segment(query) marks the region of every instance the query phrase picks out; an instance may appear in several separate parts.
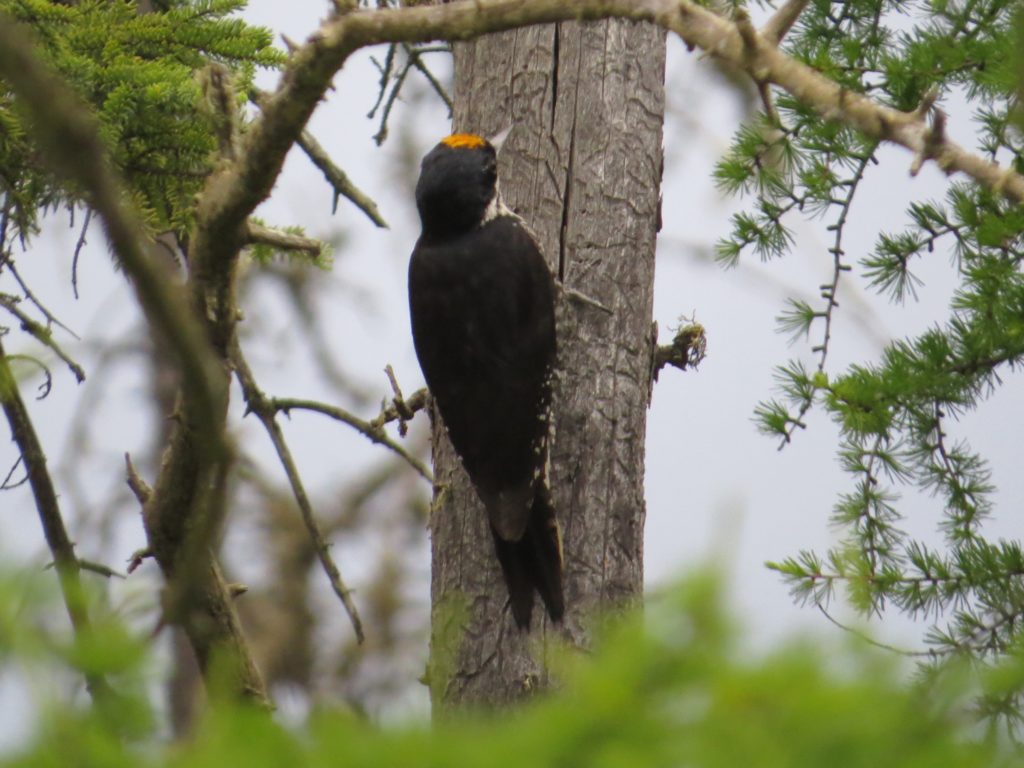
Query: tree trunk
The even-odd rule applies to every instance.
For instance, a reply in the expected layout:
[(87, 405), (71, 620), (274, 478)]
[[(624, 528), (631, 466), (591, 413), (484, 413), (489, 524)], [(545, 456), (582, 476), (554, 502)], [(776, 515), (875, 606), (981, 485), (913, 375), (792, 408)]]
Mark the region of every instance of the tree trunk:
[(592, 616), (603, 609), (638, 602), (642, 591), (644, 441), (654, 339), (651, 330), (655, 242), (659, 219), (664, 99), (665, 32), (650, 25), (613, 20), (532, 27), (485, 37), (455, 47), (455, 129), (490, 135), (513, 123), (514, 128), (498, 159), (504, 201), (534, 229), (553, 271), (566, 287), (604, 306), (562, 296), (558, 332), (560, 380), (555, 392), (551, 484), (563, 538), (567, 614), (562, 628), (552, 627), (538, 598), (531, 634), (515, 629), (484, 512), (443, 432), (434, 427), (435, 495), (432, 512), (432, 636), (429, 678), (435, 710), (469, 704), (501, 705), (550, 685), (545, 649), (548, 636), (560, 636), (579, 648), (588, 647)]

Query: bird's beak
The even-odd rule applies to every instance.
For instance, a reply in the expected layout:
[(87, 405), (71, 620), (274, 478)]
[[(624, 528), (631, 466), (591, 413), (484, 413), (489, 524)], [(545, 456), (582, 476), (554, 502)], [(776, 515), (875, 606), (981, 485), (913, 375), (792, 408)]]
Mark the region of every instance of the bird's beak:
[(507, 138), (513, 127), (510, 123), (507, 127), (488, 139), (489, 143), (495, 148), (496, 153), (500, 151), (502, 146)]

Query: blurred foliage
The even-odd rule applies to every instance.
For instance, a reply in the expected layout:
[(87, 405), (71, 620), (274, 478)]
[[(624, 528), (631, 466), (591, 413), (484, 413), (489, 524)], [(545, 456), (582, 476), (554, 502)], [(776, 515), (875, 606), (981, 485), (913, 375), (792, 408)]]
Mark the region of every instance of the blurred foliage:
[[(791, 645), (756, 661), (738, 661), (737, 632), (721, 615), (722, 598), (716, 580), (701, 576), (656, 598), (643, 621), (633, 616), (604, 627), (592, 656), (561, 651), (562, 687), (556, 694), (538, 698), (513, 713), (454, 715), (433, 725), (410, 723), (381, 728), (352, 713), (325, 709), (287, 727), (270, 715), (221, 703), (209, 706), (189, 739), (166, 744), (144, 695), (125, 693), (99, 707), (80, 707), (54, 689), (44, 702), (33, 734), (0, 761), (3, 766), (155, 767), (290, 766), (502, 766), (737, 766), (925, 766), (929, 768), (1009, 765), (1021, 757), (1005, 739), (978, 731), (975, 716), (964, 708), (965, 676), (950, 675), (908, 689), (893, 661), (850, 646), (825, 649), (804, 644)], [(115, 620), (100, 621), (90, 650), (68, 648), (39, 627), (52, 602), (20, 599), (11, 580), (0, 583), (0, 674), (32, 662), (101, 669), (124, 690), (141, 690), (151, 658), (140, 640), (131, 638)], [(979, 683), (996, 688), (1024, 671), (1016, 662)]]
[[(943, 199), (912, 202), (903, 231), (879, 234), (875, 248), (860, 260), (860, 272), (869, 287), (899, 303), (915, 299), (922, 282), (913, 272), (917, 260), (948, 252), (957, 284), (946, 319), (920, 335), (891, 342), (878, 360), (832, 374), (826, 365), (840, 283), (854, 279), (843, 236), (857, 217), (850, 212), (862, 181), (876, 163), (876, 143), (839, 124), (819, 117), (787, 95), (778, 93), (776, 114), (741, 128), (715, 176), (725, 192), (753, 195), (752, 209), (736, 214), (732, 233), (718, 245), (721, 261), (733, 265), (748, 250), (767, 260), (792, 251), (791, 220), (800, 215), (823, 218), (831, 235), (832, 278), (821, 287), (821, 305), (793, 299), (778, 318), (782, 333), (812, 339), (816, 369), (796, 359), (777, 369), (779, 397), (761, 404), (755, 415), (761, 430), (788, 443), (812, 407), (823, 407), (839, 427), (839, 461), (853, 479), (853, 489), (839, 497), (831, 520), (845, 534), (839, 546), (822, 557), (808, 551), (773, 566), (785, 576), (799, 599), (826, 606), (837, 583), (845, 584), (852, 603), (865, 614), (880, 613), (888, 605), (911, 616), (937, 620), (927, 639), (934, 650), (930, 664), (961, 654), (982, 662), (1014, 652), (1024, 626), (1024, 561), (1018, 541), (986, 541), (982, 526), (993, 510), (993, 483), (986, 460), (966, 442), (947, 435), (954, 421), (993, 394), (1024, 359), (1024, 209), (970, 182), (951, 183)], [(901, 110), (929, 109), (932, 102), (958, 111), (969, 110), (976, 123), (976, 152), (1001, 165), (1024, 171), (1024, 138), (1017, 120), (1022, 82), (1021, 47), (1024, 19), (1020, 4), (1006, 0), (937, 0), (920, 4), (899, 0), (812, 1), (785, 42), (786, 51), (849, 89)], [(904, 533), (899, 489), (916, 488), (941, 500), (944, 512), (939, 526), (944, 545), (934, 549)], [(989, 709), (1019, 722), (1023, 688), (1016, 688)]]
[[(102, 124), (102, 135), (148, 226), (155, 232), (182, 231), (189, 225), (193, 200), (215, 160), (214, 116), (203, 106), (199, 71), (213, 61), (229, 67), (236, 80), (236, 93), (246, 94), (256, 66), (275, 67), (284, 62), (283, 54), (271, 47), (271, 33), (230, 16), (246, 5), (243, 0), (169, 1), (160, 12), (140, 14), (135, 3), (122, 0), (88, 0), (65, 4), (41, 0), (0, 0), (0, 11), (25, 24), (35, 37), (37, 54), (60, 73), (95, 111)], [(33, 235), (40, 210), (80, 202), (80, 192), (55, 179), (40, 165), (28, 125), (9, 89), (0, 80), (0, 209), (3, 219), (0, 241)]]

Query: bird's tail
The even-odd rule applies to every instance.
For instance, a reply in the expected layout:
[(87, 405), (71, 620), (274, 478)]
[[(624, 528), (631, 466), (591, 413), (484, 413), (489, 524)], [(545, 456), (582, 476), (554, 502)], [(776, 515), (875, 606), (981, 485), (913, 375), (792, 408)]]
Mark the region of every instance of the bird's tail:
[(565, 611), (562, 580), (562, 553), (559, 529), (547, 488), (540, 486), (537, 490), (523, 536), (517, 541), (503, 540), (492, 527), (497, 555), (508, 588), (513, 616), (519, 629), (529, 630), (535, 591), (540, 594), (549, 615), (554, 622), (560, 622)]

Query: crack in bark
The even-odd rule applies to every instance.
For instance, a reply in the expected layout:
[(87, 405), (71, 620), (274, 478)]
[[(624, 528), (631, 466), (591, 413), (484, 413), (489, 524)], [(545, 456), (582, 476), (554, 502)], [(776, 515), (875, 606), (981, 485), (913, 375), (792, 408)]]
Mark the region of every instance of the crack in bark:
[(560, 51), (560, 37), (561, 23), (554, 25), (554, 30), (552, 56), (553, 60), (552, 67), (552, 80), (551, 78), (552, 87), (550, 125), (550, 130), (553, 134), (555, 127), (555, 119), (557, 107)]
[[(567, 163), (565, 174), (565, 182), (562, 194), (562, 211), (558, 242), (558, 279), (564, 286), (567, 262), (566, 243), (570, 208), (576, 146), (576, 131), (577, 125), (579, 89), (578, 85), (582, 64), (582, 50), (577, 59), (577, 71), (576, 76), (577, 86), (574, 93), (572, 122), (569, 133), (569, 143)], [(556, 103), (553, 107), (552, 116), (552, 124), (554, 124)], [(556, 71), (559, 65), (557, 56), (553, 65)], [(556, 31), (556, 42), (559, 35)]]

